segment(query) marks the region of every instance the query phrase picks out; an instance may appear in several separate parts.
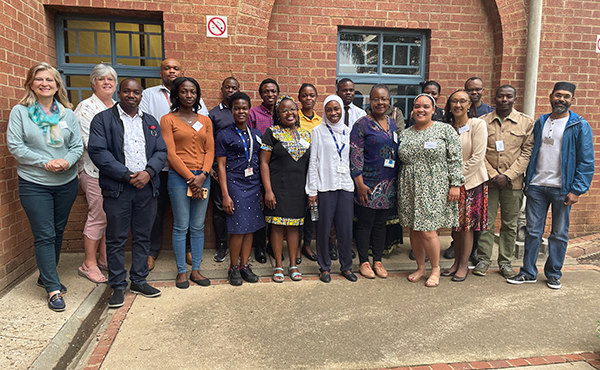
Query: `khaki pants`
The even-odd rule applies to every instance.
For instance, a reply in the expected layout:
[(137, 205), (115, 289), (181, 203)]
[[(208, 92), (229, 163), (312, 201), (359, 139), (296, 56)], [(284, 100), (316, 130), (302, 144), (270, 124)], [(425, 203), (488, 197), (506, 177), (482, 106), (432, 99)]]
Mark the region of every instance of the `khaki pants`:
[(481, 232), (478, 247), (478, 259), (490, 265), (494, 241), (495, 222), (499, 203), (501, 210), (501, 223), (498, 262), (499, 266), (506, 264), (510, 264), (514, 258), (515, 245), (517, 232), (517, 223), (522, 202), (523, 194), (522, 190), (517, 190), (507, 189), (501, 190), (490, 187), (488, 195), (488, 230)]

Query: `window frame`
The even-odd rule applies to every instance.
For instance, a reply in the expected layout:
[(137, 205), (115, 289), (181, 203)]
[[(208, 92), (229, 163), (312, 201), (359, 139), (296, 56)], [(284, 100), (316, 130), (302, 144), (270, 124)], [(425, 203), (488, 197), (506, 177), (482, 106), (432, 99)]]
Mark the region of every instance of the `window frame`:
[(111, 54), (110, 61), (106, 61), (105, 64), (112, 66), (119, 75), (135, 78), (156, 78), (160, 71), (160, 67), (148, 66), (132, 66), (117, 63), (116, 42), (116, 36), (117, 32), (115, 28), (115, 23), (127, 23), (144, 24), (161, 25), (162, 48), (161, 62), (165, 58), (164, 43), (164, 29), (163, 20), (143, 18), (115, 17), (96, 17), (81, 15), (60, 14), (55, 17), (56, 31), (57, 57), (57, 65), (59, 72), (63, 75), (89, 75), (96, 64), (70, 63), (66, 63), (64, 31), (64, 20), (77, 20), (81, 21), (90, 20), (109, 23), (109, 28), (111, 43)]
[[(425, 32), (420, 32), (399, 30), (363, 29), (357, 29), (339, 28), (337, 33), (336, 76), (337, 80), (344, 78), (349, 78), (353, 80), (355, 84), (360, 84), (383, 83), (392, 85), (396, 84), (403, 85), (418, 85), (425, 80), (426, 67), (427, 36)], [(340, 69), (340, 56), (341, 34), (379, 34), (379, 53), (378, 74), (343, 73), (339, 73)], [(382, 74), (381, 71), (383, 67), (382, 61), (383, 59), (383, 36), (396, 36), (415, 37), (421, 40), (420, 58), (419, 75), (404, 75)]]

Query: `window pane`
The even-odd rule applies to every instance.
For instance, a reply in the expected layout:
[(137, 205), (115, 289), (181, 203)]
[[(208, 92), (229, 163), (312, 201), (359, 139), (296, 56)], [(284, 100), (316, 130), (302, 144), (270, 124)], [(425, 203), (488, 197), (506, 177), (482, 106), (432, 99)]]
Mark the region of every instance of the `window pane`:
[(382, 64), (385, 65), (393, 65), (394, 63), (394, 54), (393, 56), (394, 50), (394, 46), (392, 45), (384, 45), (383, 47)]
[(148, 47), (149, 51), (148, 51), (147, 55), (151, 57), (161, 58), (162, 60), (162, 36), (156, 35), (150, 35), (149, 38), (149, 43)]
[(91, 91), (89, 76), (66, 76), (67, 93), (69, 98), (69, 100), (73, 105), (74, 109), (79, 102), (91, 96), (93, 92)]
[(79, 29), (98, 30), (110, 30), (110, 23), (108, 22), (95, 21), (83, 20), (66, 20), (64, 24), (64, 28), (75, 28)]
[(118, 33), (116, 35), (116, 54), (119, 56), (129, 56), (130, 54), (130, 34)]
[(386, 67), (382, 68), (382, 74), (399, 75), (419, 75), (419, 69), (417, 68), (397, 68)]
[(157, 24), (146, 24), (144, 25), (146, 33), (147, 32), (157, 33), (161, 34), (162, 33), (162, 29), (161, 25)]
[(98, 49), (98, 54), (103, 55), (107, 55), (107, 56), (111, 55), (111, 44), (110, 33), (106, 33), (102, 32), (103, 33), (97, 33)]
[(405, 36), (395, 35), (384, 35), (383, 43), (405, 43), (412, 44), (417, 43), (418, 40), (420, 43), (420, 39), (417, 37)]
[(404, 46), (396, 46), (396, 55), (395, 62), (394, 64), (398, 66), (403, 66), (407, 65), (408, 55), (408, 49)]
[(420, 46), (411, 46), (410, 49), (410, 65), (413, 66), (419, 66), (420, 64)]
[(376, 74), (379, 61), (379, 35), (373, 34), (340, 34), (339, 57), (339, 73), (362, 74)]
[(139, 31), (139, 24), (135, 23), (116, 23), (115, 26), (115, 30), (118, 31), (124, 31), (135, 32)]
[(79, 54), (92, 54), (92, 55), (96, 53), (95, 48), (95, 33), (93, 32), (79, 32)]

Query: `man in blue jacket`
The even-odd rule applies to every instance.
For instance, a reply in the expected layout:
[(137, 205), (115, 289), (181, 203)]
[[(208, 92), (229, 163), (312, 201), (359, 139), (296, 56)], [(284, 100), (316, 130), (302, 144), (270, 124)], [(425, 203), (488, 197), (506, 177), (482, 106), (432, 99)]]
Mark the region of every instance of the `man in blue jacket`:
[(523, 266), (517, 276), (507, 279), (508, 283), (514, 284), (533, 283), (537, 281), (537, 269), (536, 264), (549, 206), (552, 205), (552, 227), (548, 242), (548, 256), (544, 269), (548, 288), (561, 289), (562, 268), (568, 244), (569, 216), (572, 205), (578, 202), (580, 196), (589, 190), (595, 169), (592, 131), (588, 122), (569, 109), (573, 101), (576, 86), (568, 82), (557, 82), (550, 96), (552, 113), (541, 116), (534, 124), (534, 145), (526, 174), (525, 189), (527, 197), (526, 208), (526, 216), (527, 222)]
[(150, 245), (150, 235), (157, 208), (157, 198), (159, 190), (159, 178), (157, 174), (163, 169), (167, 156), (167, 148), (161, 135), (160, 126), (154, 117), (138, 109), (142, 95), (142, 86), (135, 79), (126, 79), (120, 83), (118, 94), (120, 101), (111, 108), (97, 114), (91, 123), (88, 151), (91, 159), (100, 171), (99, 182), (104, 199), (103, 207), (107, 218), (106, 239), (109, 276), (109, 283), (113, 290), (109, 303), (110, 308), (122, 307), (124, 301), (125, 291), (127, 287), (126, 272), (124, 264), (124, 248), (131, 226), (132, 242), (132, 264), (130, 272), (131, 292), (148, 297), (158, 297), (161, 292), (147, 283), (146, 278), (149, 272), (147, 263)]

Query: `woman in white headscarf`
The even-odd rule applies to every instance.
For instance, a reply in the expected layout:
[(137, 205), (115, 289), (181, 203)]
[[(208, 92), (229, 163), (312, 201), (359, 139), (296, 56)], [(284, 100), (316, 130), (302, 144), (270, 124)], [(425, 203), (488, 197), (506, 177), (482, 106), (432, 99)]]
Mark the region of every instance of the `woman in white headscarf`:
[(330, 271), (331, 263), (329, 252), (329, 236), (332, 223), (335, 225), (342, 276), (353, 282), (358, 279), (352, 271), (352, 225), (354, 210), (354, 183), (350, 175), (349, 155), (350, 151), (350, 130), (344, 124), (344, 118), (343, 101), (336, 95), (331, 95), (325, 99), (323, 107), (323, 119), (322, 124), (312, 129), (311, 136), (311, 153), (305, 190), (309, 197), (309, 206), (318, 207), (319, 217), (316, 227), (316, 243), (318, 262), (320, 266), (320, 280), (326, 283), (331, 281)]

